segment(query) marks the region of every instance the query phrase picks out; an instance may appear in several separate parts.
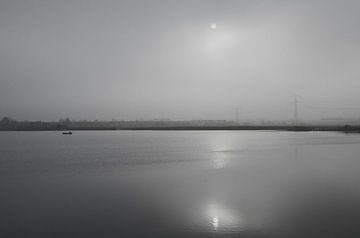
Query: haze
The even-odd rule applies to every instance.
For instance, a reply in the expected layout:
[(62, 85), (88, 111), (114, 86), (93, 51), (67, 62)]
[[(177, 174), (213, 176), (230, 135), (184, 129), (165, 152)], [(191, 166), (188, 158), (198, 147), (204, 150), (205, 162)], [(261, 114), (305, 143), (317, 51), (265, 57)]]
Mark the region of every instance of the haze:
[[(356, 1), (227, 1), (193, 0), (183, 1), (87, 0), (1, 0), (0, 8), (0, 116), (9, 116), (17, 119), (40, 120), (55, 120), (66, 117), (77, 119), (123, 119), (127, 120), (160, 118), (183, 119), (233, 119), (234, 108), (241, 107), (241, 117), (252, 119), (286, 120), (292, 117), (291, 95), (301, 95), (300, 116), (303, 120), (328, 117), (360, 117), (360, 69), (359, 65), (360, 59), (360, 3)], [(217, 24), (214, 30), (212, 24)]]

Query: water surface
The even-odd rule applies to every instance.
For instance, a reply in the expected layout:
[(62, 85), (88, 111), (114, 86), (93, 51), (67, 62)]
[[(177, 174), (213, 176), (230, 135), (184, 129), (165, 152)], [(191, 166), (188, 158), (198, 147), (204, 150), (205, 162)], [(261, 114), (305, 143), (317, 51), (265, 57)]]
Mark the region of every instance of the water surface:
[(71, 136), (64, 136), (57, 132), (0, 132), (0, 237), (358, 237), (360, 224), (359, 175), (360, 135), (329, 132), (232, 131), (77, 131)]

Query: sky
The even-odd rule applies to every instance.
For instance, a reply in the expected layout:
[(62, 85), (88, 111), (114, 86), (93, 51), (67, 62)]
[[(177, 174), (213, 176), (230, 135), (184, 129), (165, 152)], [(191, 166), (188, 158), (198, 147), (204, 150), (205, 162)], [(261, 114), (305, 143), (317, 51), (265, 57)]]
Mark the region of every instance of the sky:
[[(360, 118), (360, 26), (360, 2), (355, 0), (338, 1), (328, 0), (301, 1), (291, 0), (247, 0), (97, 0), (0, 0), (0, 117), (7, 116), (21, 120), (55, 120), (68, 117), (74, 119), (124, 120), (165, 118), (185, 120), (190, 119), (234, 119), (235, 108), (240, 108), (240, 119), (286, 120), (293, 118), (293, 95), (300, 95), (299, 111), (300, 119), (307, 120), (334, 117)], [(216, 29), (211, 28), (211, 24), (216, 24)]]

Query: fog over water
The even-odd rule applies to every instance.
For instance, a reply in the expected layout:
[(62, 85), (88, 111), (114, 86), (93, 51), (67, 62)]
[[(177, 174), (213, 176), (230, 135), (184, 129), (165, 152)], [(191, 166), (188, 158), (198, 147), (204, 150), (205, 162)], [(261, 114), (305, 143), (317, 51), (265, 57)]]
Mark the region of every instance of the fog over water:
[[(40, 0), (1, 0), (0, 8), (0, 116), (9, 116), (17, 119), (42, 120), (55, 120), (66, 117), (77, 119), (147, 119), (163, 117), (177, 119), (233, 119), (234, 108), (241, 107), (241, 118), (287, 119), (292, 117), (291, 95), (298, 94), (302, 96), (300, 113), (302, 120), (326, 117), (359, 117), (359, 110), (350, 108), (360, 108), (359, 82), (360, 40), (360, 2), (355, 0), (279, 1), (228, 1), (201, 0), (195, 1), (123, 0), (119, 1), (71, 0), (56, 1)], [(210, 28), (211, 24), (216, 24), (216, 29)]]

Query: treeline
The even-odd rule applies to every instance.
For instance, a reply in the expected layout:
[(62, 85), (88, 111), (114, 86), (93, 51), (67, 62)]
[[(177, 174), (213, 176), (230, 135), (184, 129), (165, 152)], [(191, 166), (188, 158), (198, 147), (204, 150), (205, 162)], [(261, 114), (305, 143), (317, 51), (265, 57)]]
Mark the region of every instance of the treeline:
[(5, 116), (0, 122), (0, 131), (49, 131), (53, 130), (57, 131), (76, 130), (277, 130), (300, 131), (329, 131), (354, 132), (360, 132), (360, 125), (335, 125), (331, 126), (319, 125), (302, 125), (296, 126), (289, 124), (274, 124), (270, 123), (256, 124), (240, 124), (223, 120), (192, 120), (188, 121), (154, 120), (144, 121), (146, 120), (136, 121), (97, 121), (99, 120), (89, 121), (84, 120), (80, 121), (71, 120), (68, 118), (54, 122), (34, 121), (19, 121)]
[(111, 122), (93, 121), (72, 121), (69, 119), (63, 119), (56, 122), (32, 121), (18, 121), (14, 119), (8, 117), (4, 117), (0, 122), (0, 130), (5, 131), (38, 131), (61, 130), (116, 130), (115, 126)]
[(96, 120), (92, 121), (82, 120), (71, 120), (68, 118), (59, 120), (55, 122), (33, 121), (18, 121), (14, 119), (8, 117), (4, 117), (0, 122), (0, 130), (5, 131), (38, 131), (61, 130), (106, 130), (137, 129), (156, 128), (179, 127), (201, 127), (205, 126), (218, 127), (227, 125), (231, 125), (231, 123), (224, 120), (199, 120), (183, 121), (161, 120), (147, 120), (125, 121), (100, 121)]

